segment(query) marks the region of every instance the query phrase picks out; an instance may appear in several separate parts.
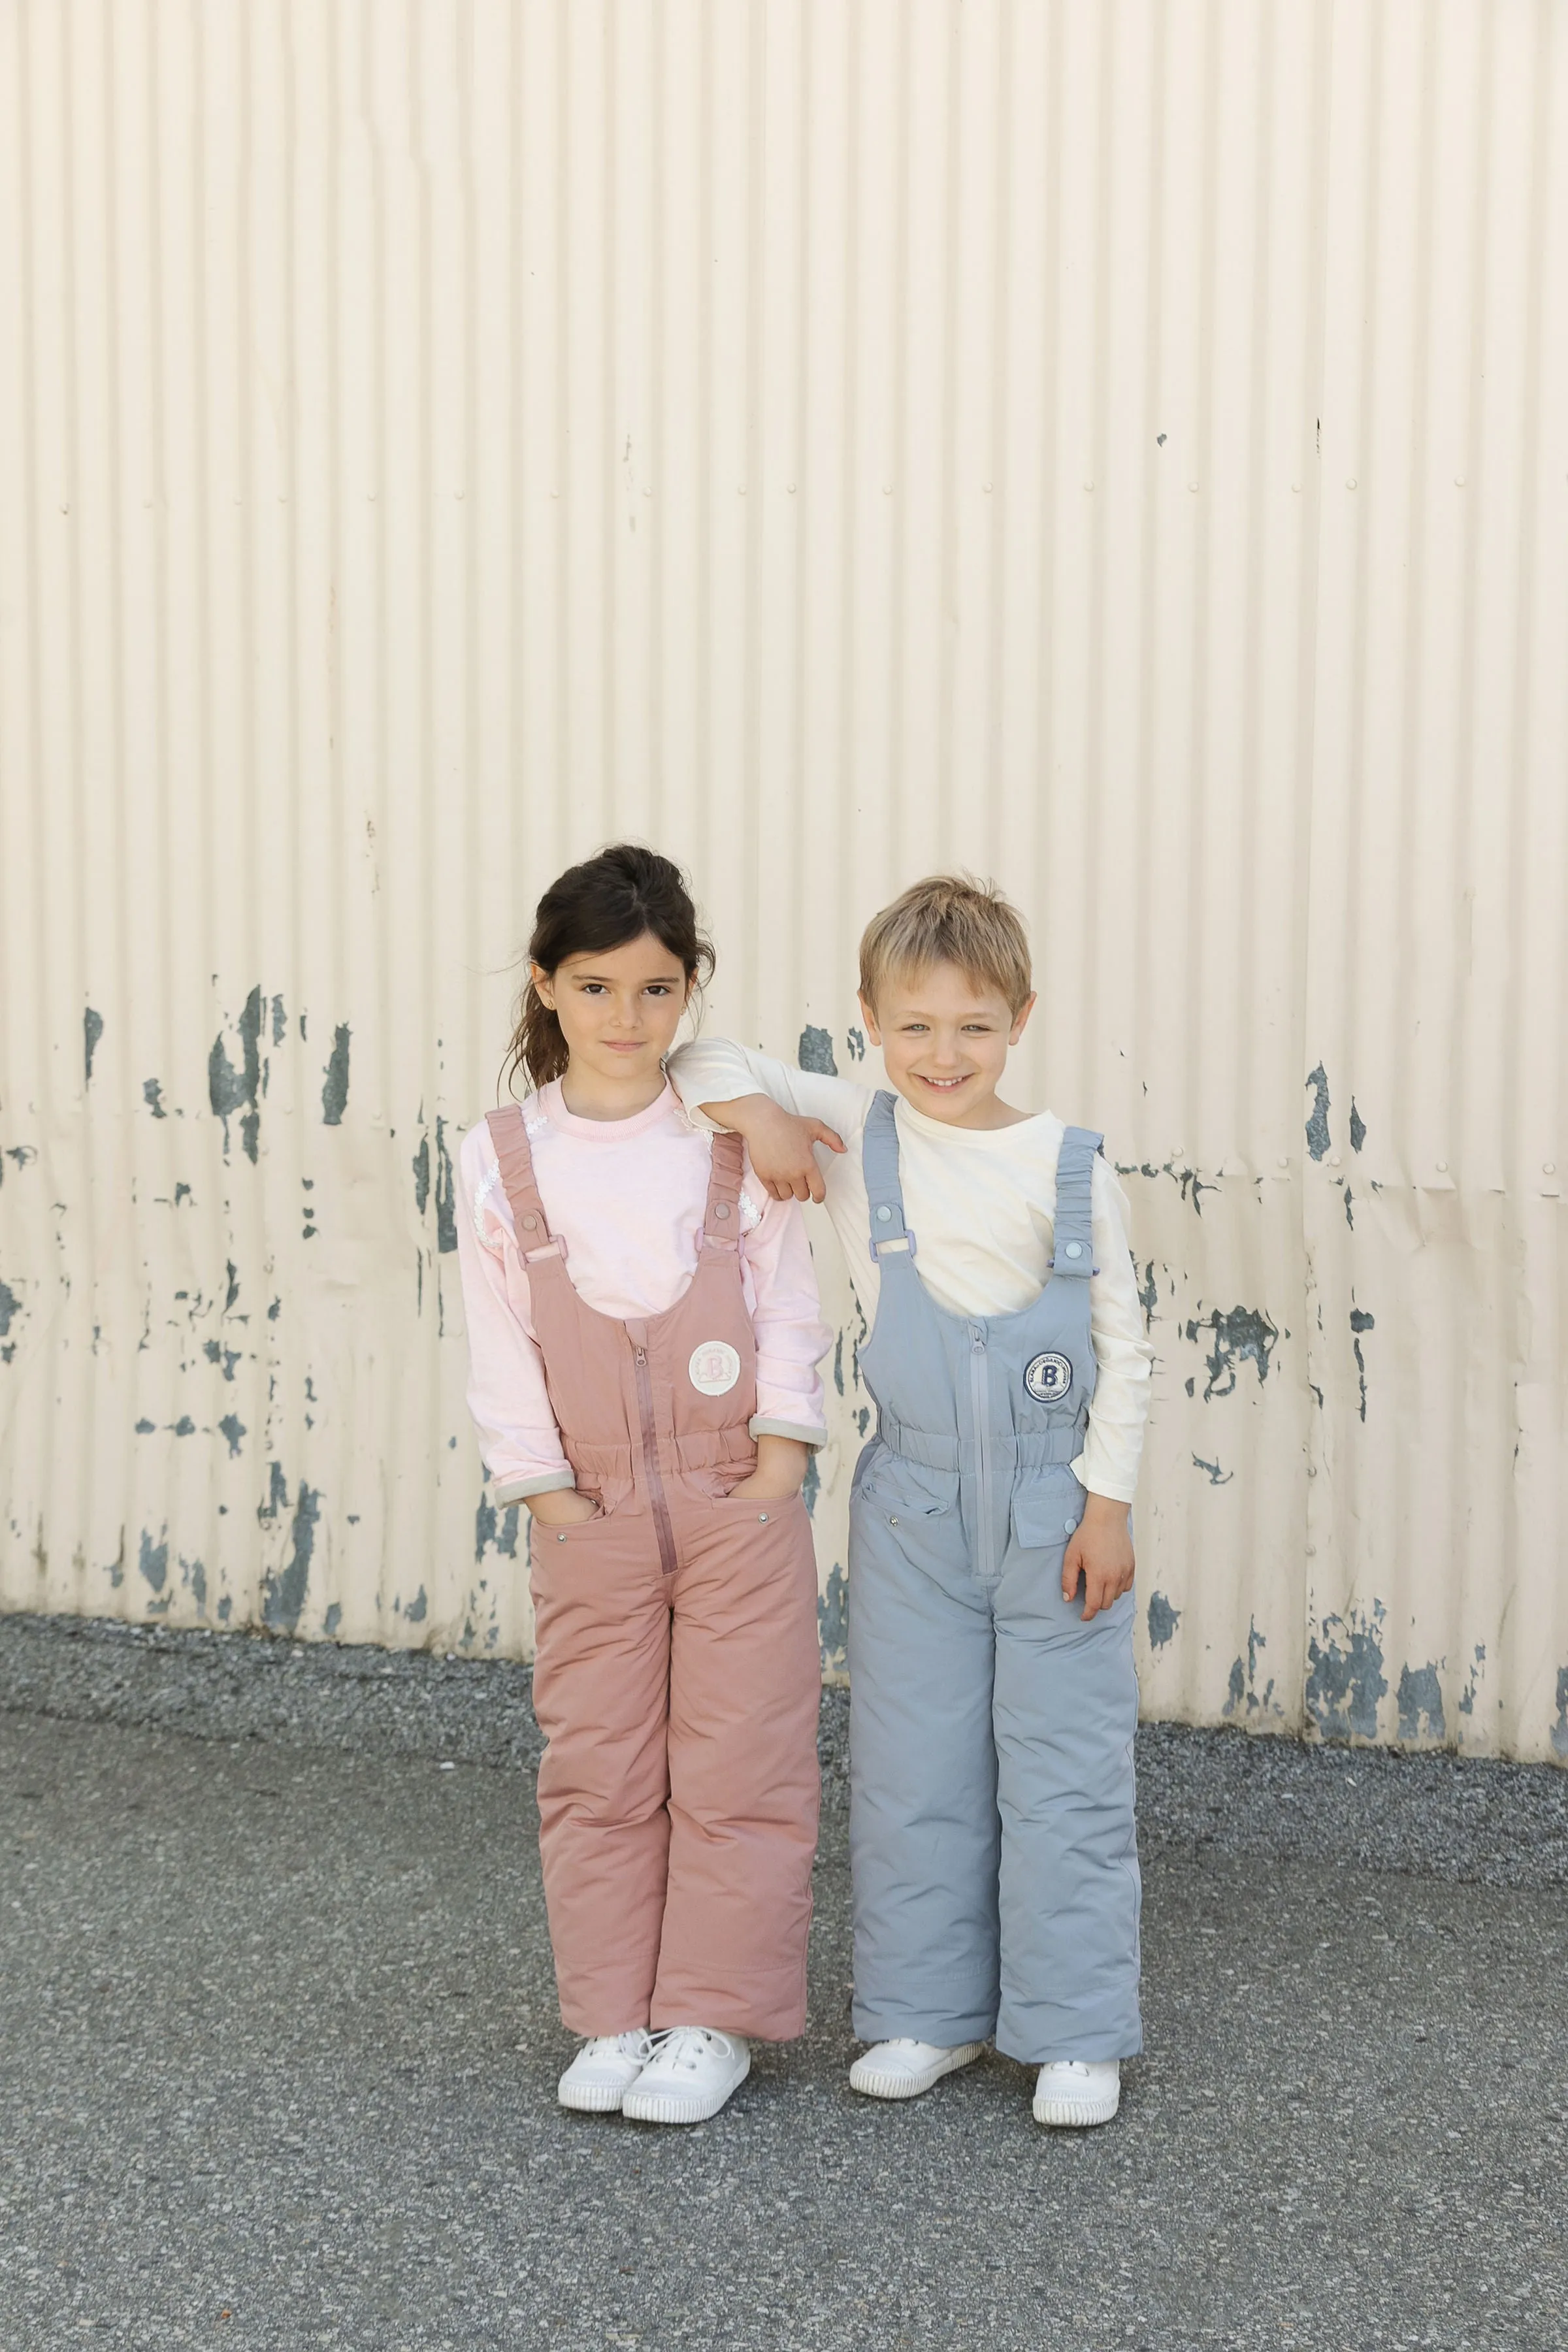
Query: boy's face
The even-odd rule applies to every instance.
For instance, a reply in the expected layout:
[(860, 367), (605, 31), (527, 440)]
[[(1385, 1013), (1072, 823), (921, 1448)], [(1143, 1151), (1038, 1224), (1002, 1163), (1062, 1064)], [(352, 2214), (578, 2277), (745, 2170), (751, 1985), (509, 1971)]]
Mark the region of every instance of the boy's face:
[(1032, 994), (1016, 1016), (1006, 1002), (955, 965), (941, 962), (889, 979), (876, 1010), (860, 999), (870, 1041), (881, 1047), (889, 1079), (908, 1102), (926, 1115), (952, 1125), (986, 1127), (996, 1119), (995, 1096), (1009, 1048), (1019, 1040), (1036, 999)]

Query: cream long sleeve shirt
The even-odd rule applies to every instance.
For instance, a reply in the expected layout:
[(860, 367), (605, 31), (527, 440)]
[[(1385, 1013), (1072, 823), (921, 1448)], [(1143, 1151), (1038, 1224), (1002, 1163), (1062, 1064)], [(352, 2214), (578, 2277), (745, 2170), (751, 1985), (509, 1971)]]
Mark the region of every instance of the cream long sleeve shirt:
[[(586, 1306), (620, 1320), (655, 1317), (677, 1303), (695, 1272), (710, 1176), (711, 1140), (708, 1123), (694, 1125), (669, 1087), (647, 1111), (620, 1121), (584, 1120), (566, 1110), (557, 1081), (523, 1103), (537, 1181), (551, 1227), (567, 1241), (569, 1277)], [(468, 1397), (495, 1501), (500, 1506), (574, 1484), (552, 1409), (531, 1312), (529, 1280), (488, 1128), (482, 1121), (465, 1135), (458, 1157), (457, 1228), (470, 1356)], [(750, 1423), (752, 1435), (779, 1434), (820, 1446), (826, 1439), (819, 1362), (832, 1339), (822, 1320), (808, 1239), (797, 1206), (770, 1200), (746, 1164), (742, 1179), (741, 1263), (744, 1297), (757, 1339), (757, 1412)]]
[[(1045, 1284), (1053, 1254), (1057, 1164), (1065, 1125), (1048, 1111), (996, 1130), (969, 1129), (934, 1121), (898, 1097), (896, 1114), (906, 1219), (919, 1239), (919, 1273), (933, 1300), (957, 1316), (1015, 1313), (1033, 1302)], [(828, 1212), (868, 1324), (874, 1324), (880, 1276), (868, 1246), (870, 1217), (862, 1163), (862, 1137), (874, 1090), (844, 1077), (807, 1072), (721, 1039), (698, 1039), (670, 1057), (669, 1076), (694, 1119), (703, 1118), (699, 1105), (763, 1092), (784, 1108), (832, 1126), (847, 1146), (843, 1156), (817, 1147)], [(1103, 1157), (1096, 1157), (1091, 1185), (1092, 1240), (1097, 1267), (1089, 1285), (1097, 1380), (1084, 1449), (1072, 1466), (1086, 1490), (1112, 1499), (1132, 1501), (1149, 1402), (1152, 1351), (1146, 1339), (1127, 1237), (1125, 1195)]]

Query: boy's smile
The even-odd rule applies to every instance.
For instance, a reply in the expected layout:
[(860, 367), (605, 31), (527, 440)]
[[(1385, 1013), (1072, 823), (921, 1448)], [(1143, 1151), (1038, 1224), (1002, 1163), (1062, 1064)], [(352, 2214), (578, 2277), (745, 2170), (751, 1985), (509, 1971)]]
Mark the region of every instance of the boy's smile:
[(870, 1040), (881, 1046), (889, 1080), (912, 1107), (946, 1124), (982, 1129), (1009, 1126), (1027, 1116), (1001, 1102), (996, 1094), (1009, 1048), (1020, 1039), (1036, 998), (1031, 994), (1016, 1015), (1005, 1001), (952, 962), (938, 962), (889, 980), (875, 1010), (862, 997), (861, 1005)]

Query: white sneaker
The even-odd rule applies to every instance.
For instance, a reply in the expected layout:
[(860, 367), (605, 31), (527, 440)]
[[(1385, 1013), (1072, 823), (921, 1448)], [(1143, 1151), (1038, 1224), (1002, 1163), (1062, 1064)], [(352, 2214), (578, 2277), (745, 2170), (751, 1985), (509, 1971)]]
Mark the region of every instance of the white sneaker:
[(889, 2100), (910, 2099), (926, 2093), (941, 2077), (971, 2064), (984, 2053), (985, 2044), (977, 2042), (953, 2046), (935, 2045), (910, 2038), (895, 2038), (879, 2042), (855, 2061), (848, 2074), (851, 2088), (867, 2095)]
[(1033, 2104), (1034, 2119), (1042, 2126), (1082, 2128), (1107, 2123), (1117, 2114), (1120, 2097), (1120, 2060), (1102, 2062), (1054, 2061), (1040, 2066)]
[(581, 2112), (610, 2113), (621, 2110), (625, 2094), (643, 2072), (653, 2053), (652, 2039), (646, 2030), (636, 2029), (613, 2037), (595, 2037), (586, 2042), (558, 2082), (558, 2101), (563, 2106)]
[(743, 2037), (695, 2026), (680, 2026), (656, 2035), (654, 2053), (622, 2104), (623, 2113), (631, 2119), (658, 2124), (697, 2125), (718, 2113), (750, 2071), (749, 2045)]

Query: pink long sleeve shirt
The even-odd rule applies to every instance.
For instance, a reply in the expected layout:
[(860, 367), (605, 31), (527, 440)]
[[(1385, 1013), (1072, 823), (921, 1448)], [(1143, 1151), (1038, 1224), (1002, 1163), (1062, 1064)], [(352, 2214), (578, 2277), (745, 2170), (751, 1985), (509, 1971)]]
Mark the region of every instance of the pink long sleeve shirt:
[[(609, 1122), (577, 1118), (565, 1109), (557, 1080), (523, 1105), (536, 1176), (551, 1228), (567, 1242), (569, 1278), (587, 1306), (616, 1319), (648, 1318), (673, 1306), (695, 1273), (710, 1167), (711, 1136), (691, 1125), (672, 1088), (636, 1118)], [(548, 1398), (542, 1355), (531, 1324), (529, 1280), (488, 1129), (482, 1121), (465, 1135), (458, 1160), (458, 1240), (471, 1358), (468, 1397), (497, 1506), (574, 1484)], [(753, 1436), (776, 1434), (819, 1445), (826, 1440), (819, 1362), (832, 1340), (821, 1315), (808, 1241), (796, 1204), (773, 1202), (753, 1177), (748, 1158), (742, 1178), (741, 1259), (744, 1295), (756, 1335), (758, 1411), (749, 1424)]]

